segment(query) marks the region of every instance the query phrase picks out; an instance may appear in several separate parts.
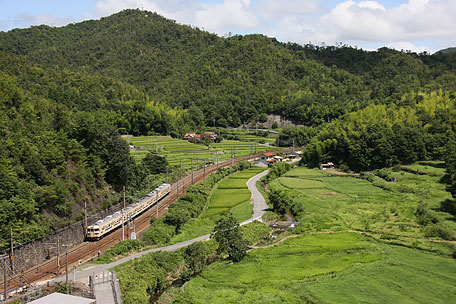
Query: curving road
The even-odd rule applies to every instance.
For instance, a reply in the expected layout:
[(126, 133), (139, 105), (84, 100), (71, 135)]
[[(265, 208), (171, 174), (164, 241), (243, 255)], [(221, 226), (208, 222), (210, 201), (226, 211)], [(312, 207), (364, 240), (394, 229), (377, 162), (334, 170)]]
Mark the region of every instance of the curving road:
[[(195, 242), (207, 240), (210, 238), (210, 233), (197, 238), (176, 244), (158, 248), (151, 249), (129, 256), (108, 264), (95, 265), (75, 272), (71, 272), (69, 276), (70, 280), (76, 279), (78, 281), (88, 283), (88, 277), (94, 274), (100, 277), (114, 267), (128, 261), (149, 253), (161, 251), (174, 251), (187, 246)], [(256, 187), (256, 183), (259, 179), (267, 174), (270, 170), (267, 170), (251, 178), (247, 181), (247, 185), (252, 194), (251, 201), (253, 204), (253, 213), (252, 218), (239, 224), (244, 225), (252, 222), (256, 220), (260, 220), (266, 211), (268, 207), (263, 196)], [(65, 282), (65, 275), (52, 280), (56, 282)]]

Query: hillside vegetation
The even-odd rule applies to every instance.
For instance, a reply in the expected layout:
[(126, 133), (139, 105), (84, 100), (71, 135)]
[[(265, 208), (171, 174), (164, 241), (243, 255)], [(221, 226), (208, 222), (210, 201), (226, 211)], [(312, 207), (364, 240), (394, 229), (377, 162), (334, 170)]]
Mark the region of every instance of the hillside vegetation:
[[(118, 134), (180, 136), (189, 131), (200, 131), (208, 127), (237, 127), (244, 123), (263, 123), (267, 114), (276, 114), (305, 126), (301, 129), (289, 128), (281, 131), (277, 139), (279, 145), (309, 145), (305, 160), (310, 165), (333, 160), (337, 165), (355, 170), (371, 169), (423, 159), (446, 159), (452, 192), (456, 186), (454, 138), (455, 116), (456, 52), (443, 52), (432, 55), (400, 52), (385, 48), (370, 52), (346, 46), (324, 47), (281, 43), (275, 39), (259, 35), (236, 36), (224, 38), (164, 18), (154, 13), (138, 10), (126, 10), (100, 20), (91, 20), (58, 28), (39, 26), (0, 33), (0, 206), (0, 246), (7, 246), (9, 227), (13, 228), (16, 242), (24, 242), (39, 238), (59, 227), (82, 217), (82, 207), (87, 201), (90, 213), (118, 201), (116, 192), (127, 186), (127, 195), (138, 196), (146, 190), (148, 175), (156, 184), (164, 181), (167, 164), (155, 155), (150, 155), (145, 162), (135, 162), (130, 156), (128, 147)], [(160, 168), (153, 167), (154, 159), (163, 164)]]

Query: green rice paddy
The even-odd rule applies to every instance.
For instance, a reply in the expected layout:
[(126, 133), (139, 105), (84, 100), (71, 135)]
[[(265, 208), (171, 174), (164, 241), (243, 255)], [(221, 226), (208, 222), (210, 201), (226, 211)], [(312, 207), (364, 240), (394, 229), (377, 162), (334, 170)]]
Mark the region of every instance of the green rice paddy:
[(436, 242), (423, 234), (425, 227), (417, 223), (415, 212), (419, 202), (427, 202), (431, 213), (438, 219), (438, 223), (456, 233), (456, 222), (454, 217), (441, 210), (441, 204), (451, 198), (442, 179), (445, 173), (442, 167), (425, 164), (414, 164), (400, 169), (389, 169), (388, 174), (396, 178), (397, 182), (388, 182), (376, 176), (368, 176), (368, 179), (315, 169), (299, 168), (290, 171), (270, 184), (271, 189), (287, 191), (292, 198), (303, 206), (304, 212), (298, 218), (300, 225), (294, 232), (302, 234), (272, 247), (255, 249), (241, 262), (232, 264), (227, 261), (220, 261), (211, 265), (199, 275), (188, 282), (175, 299), (175, 303), (456, 303), (456, 264), (454, 259), (449, 257), (456, 248), (455, 244), (443, 240)]
[(364, 236), (354, 233), (337, 233), (333, 234), (323, 234), (305, 235), (289, 239), (278, 246), (251, 251), (243, 261), (234, 264), (224, 261), (217, 262), (211, 265), (200, 275), (188, 282), (183, 292), (177, 298), (177, 303), (451, 303), (456, 301), (456, 287), (453, 282), (456, 272), (456, 264), (452, 259), (434, 255), (407, 248), (382, 244)]
[(210, 233), (213, 229), (220, 214), (225, 211), (230, 211), (240, 221), (248, 220), (251, 216), (253, 211), (253, 206), (250, 202), (251, 194), (247, 187), (246, 182), (252, 177), (265, 170), (262, 168), (252, 168), (234, 173), (222, 180), (217, 186), (213, 192), (208, 203), (208, 207), (200, 217), (195, 219), (191, 219), (183, 228), (179, 234), (172, 239), (171, 243), (177, 243)]

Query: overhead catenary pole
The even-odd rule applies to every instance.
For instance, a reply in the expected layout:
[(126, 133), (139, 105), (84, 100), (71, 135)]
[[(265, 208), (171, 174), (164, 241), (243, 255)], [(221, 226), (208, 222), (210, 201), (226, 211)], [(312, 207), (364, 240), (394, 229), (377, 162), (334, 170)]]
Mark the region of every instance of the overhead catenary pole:
[(3, 271), (4, 287), (4, 301), (6, 301), (7, 297), (7, 282), (6, 265), (6, 255), (1, 257), (3, 260)]
[(68, 287), (68, 247), (70, 247), (73, 245), (71, 244), (65, 244), (61, 246), (65, 247), (66, 266), (66, 284), (67, 292), (69, 288)]
[(194, 180), (193, 169), (193, 157), (191, 160), (191, 176), (192, 184), (194, 184)]
[(87, 216), (87, 202), (85, 199), (84, 204), (84, 234), (86, 238), (87, 236), (88, 221)]
[(10, 265), (12, 274), (14, 274), (14, 257), (13, 240), (13, 234), (12, 227), (10, 227)]
[(122, 224), (122, 241), (126, 240), (125, 239), (124, 234), (124, 217), (123, 215), (124, 209), (121, 209), (121, 216), (122, 222), (121, 220)]
[(156, 192), (156, 216), (157, 220), (159, 216), (159, 207), (158, 196), (158, 192)]
[(126, 205), (126, 201), (125, 196), (126, 195), (125, 190), (125, 186), (123, 186), (123, 209), (124, 209)]

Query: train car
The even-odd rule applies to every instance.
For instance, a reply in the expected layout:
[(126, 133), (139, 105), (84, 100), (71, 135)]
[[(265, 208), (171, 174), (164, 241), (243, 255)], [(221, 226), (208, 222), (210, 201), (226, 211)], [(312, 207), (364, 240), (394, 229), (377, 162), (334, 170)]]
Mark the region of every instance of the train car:
[(90, 226), (87, 228), (86, 239), (89, 240), (98, 240), (107, 234), (111, 232), (122, 225), (122, 220), (124, 223), (128, 220), (134, 218), (149, 208), (157, 203), (170, 192), (171, 188), (171, 184), (162, 184), (144, 197), (132, 204), (127, 207), (123, 211), (118, 211), (113, 214), (108, 216), (103, 219), (98, 220), (95, 224)]

